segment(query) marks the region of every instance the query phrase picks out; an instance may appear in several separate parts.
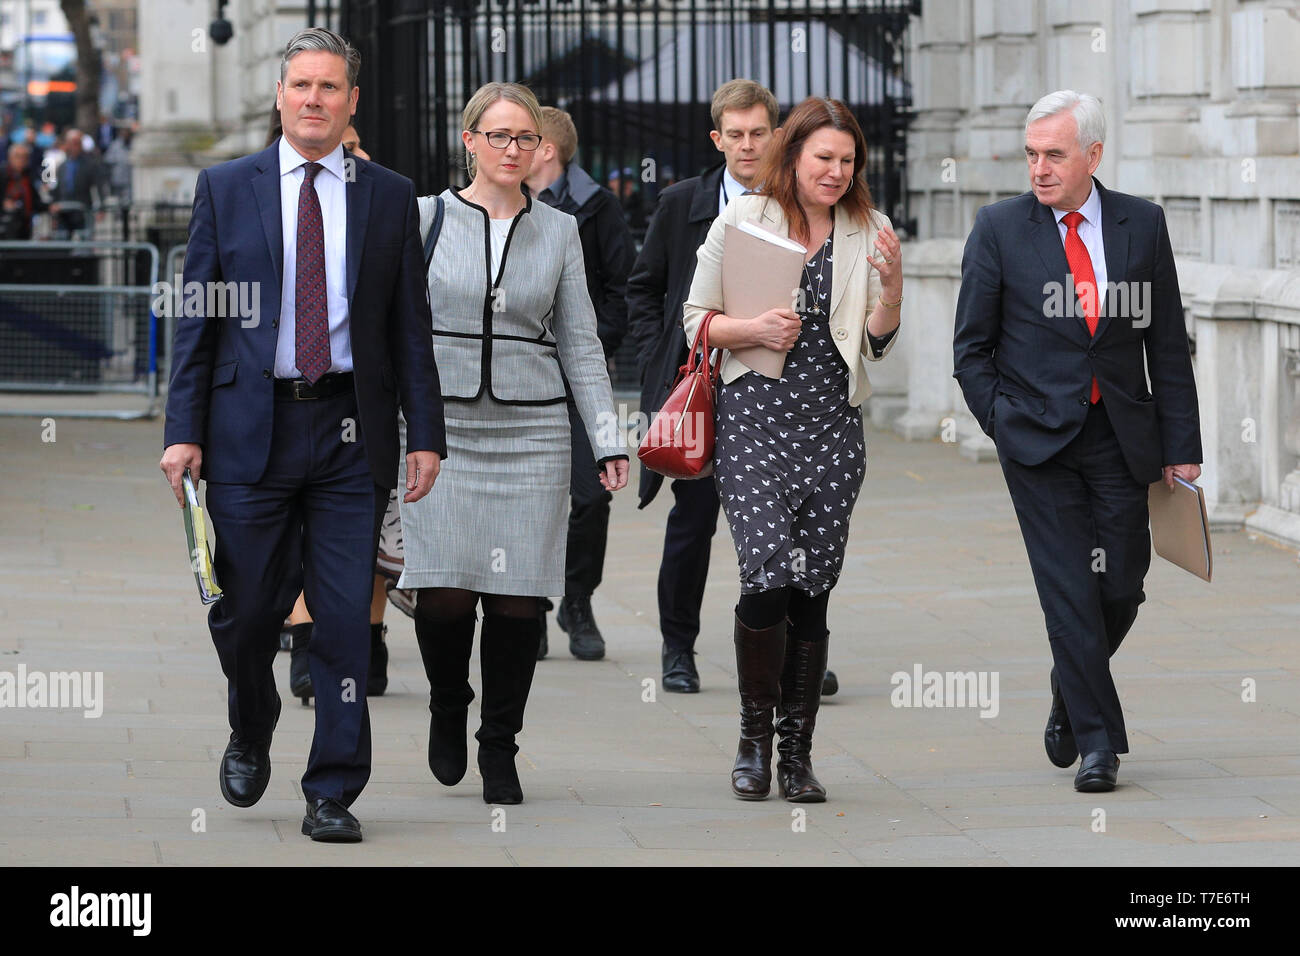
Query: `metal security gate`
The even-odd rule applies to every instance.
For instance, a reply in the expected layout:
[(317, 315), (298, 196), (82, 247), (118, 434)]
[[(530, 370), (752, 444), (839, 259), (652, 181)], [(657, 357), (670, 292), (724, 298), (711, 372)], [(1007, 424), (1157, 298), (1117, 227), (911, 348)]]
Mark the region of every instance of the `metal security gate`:
[(749, 77), (773, 89), (783, 114), (808, 95), (824, 95), (848, 101), (863, 128), (870, 150), (866, 170), (873, 197), (902, 233), (908, 230), (904, 145), (912, 98), (905, 57), (909, 17), (920, 12), (919, 0), (780, 2), (776, 0), (431, 0), (346, 0), (319, 10), (319, 24), (338, 28), (362, 53), (357, 126), (373, 159), (412, 178), (422, 195), (465, 182), (459, 115), (474, 90), (488, 80), (520, 81), (530, 86), (544, 105), (555, 105), (572, 112), (581, 140), (577, 159), (600, 183), (628, 169), (648, 208), (664, 184), (697, 174), (721, 159), (708, 138), (712, 90), (731, 78)]
[[(35, 415), (56, 413), (68, 417), (150, 417), (158, 412), (158, 321), (153, 309), (159, 264), (158, 250), (150, 243), (41, 241), (37, 242), (0, 242), (0, 414)], [(119, 408), (123, 393), (141, 396), (133, 408)]]

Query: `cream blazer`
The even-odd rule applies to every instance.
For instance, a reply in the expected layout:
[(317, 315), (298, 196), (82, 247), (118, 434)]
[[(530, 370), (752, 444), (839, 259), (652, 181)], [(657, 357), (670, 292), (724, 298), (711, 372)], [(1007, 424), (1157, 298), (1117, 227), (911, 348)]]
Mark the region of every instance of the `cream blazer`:
[[(878, 230), (890, 221), (883, 213), (874, 210), (872, 223), (866, 227), (852, 220), (842, 207), (836, 208), (833, 230), (831, 307), (829, 325), (833, 339), (849, 370), (849, 405), (857, 406), (872, 393), (864, 361), (877, 361), (889, 352), (900, 336), (895, 333), (880, 356), (873, 355), (867, 338), (866, 321), (882, 291), (878, 273), (865, 259), (872, 251)], [(712, 224), (706, 239), (697, 252), (697, 266), (684, 309), (683, 324), (688, 344), (693, 342), (706, 313), (712, 310), (723, 310), (721, 270), (726, 226), (749, 220), (782, 235), (789, 235), (786, 219), (778, 201), (769, 197), (747, 195), (731, 200)], [(725, 350), (721, 373), (723, 383), (730, 383), (751, 369)]]

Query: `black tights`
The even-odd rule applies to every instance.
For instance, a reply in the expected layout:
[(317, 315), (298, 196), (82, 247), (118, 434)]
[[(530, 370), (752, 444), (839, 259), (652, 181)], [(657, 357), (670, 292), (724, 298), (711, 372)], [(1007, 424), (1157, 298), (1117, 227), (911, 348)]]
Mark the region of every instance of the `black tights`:
[(791, 623), (788, 635), (796, 639), (809, 642), (821, 642), (827, 638), (827, 610), (830, 588), (813, 597), (804, 591), (788, 587), (781, 587), (750, 594), (740, 594), (736, 614), (744, 625), (752, 630), (761, 630), (774, 626), (788, 617)]
[(496, 617), (535, 618), (541, 614), (540, 597), (490, 594), (465, 589), (445, 587), (419, 588), (415, 611), (417, 618), (457, 619), (473, 614), (481, 598), (484, 614)]

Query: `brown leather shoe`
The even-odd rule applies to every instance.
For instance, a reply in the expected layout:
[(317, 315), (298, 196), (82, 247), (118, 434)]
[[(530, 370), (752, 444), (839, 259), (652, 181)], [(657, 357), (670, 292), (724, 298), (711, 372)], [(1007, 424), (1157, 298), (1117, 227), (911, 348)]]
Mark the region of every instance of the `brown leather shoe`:
[(812, 738), (820, 703), (826, 664), (828, 639), (813, 642), (790, 637), (787, 641), (781, 680), (781, 697), (774, 728), (779, 736), (777, 774), (781, 794), (789, 802), (804, 803), (825, 802), (826, 791), (814, 774), (811, 762)]
[(786, 623), (784, 619), (778, 624), (762, 630), (751, 630), (736, 617), (734, 637), (740, 698), (741, 731), (736, 759), (732, 773), (732, 790), (740, 799), (757, 800), (766, 798), (770, 792), (774, 711), (780, 700), (780, 679), (786, 644)]

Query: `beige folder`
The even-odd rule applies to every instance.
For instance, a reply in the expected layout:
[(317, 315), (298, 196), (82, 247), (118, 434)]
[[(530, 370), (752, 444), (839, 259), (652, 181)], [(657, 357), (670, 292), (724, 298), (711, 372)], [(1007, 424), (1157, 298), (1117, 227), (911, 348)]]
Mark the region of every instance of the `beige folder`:
[(1175, 477), (1172, 491), (1162, 480), (1149, 486), (1149, 510), (1153, 546), (1156, 554), (1208, 582), (1211, 578), (1212, 558), (1208, 521), (1203, 490), (1198, 486)]
[[(740, 227), (729, 224), (725, 227), (722, 276), (724, 311), (729, 317), (750, 319), (774, 308), (793, 308), (801, 283), (806, 251), (795, 242), (747, 221)], [(731, 349), (732, 354), (747, 367), (769, 378), (779, 379), (783, 372), (786, 353), (760, 346)]]

